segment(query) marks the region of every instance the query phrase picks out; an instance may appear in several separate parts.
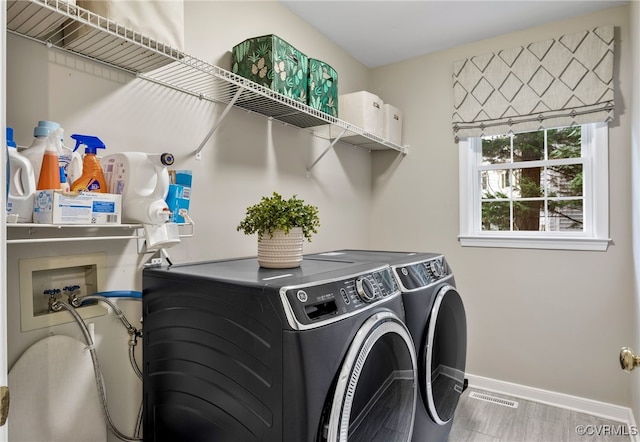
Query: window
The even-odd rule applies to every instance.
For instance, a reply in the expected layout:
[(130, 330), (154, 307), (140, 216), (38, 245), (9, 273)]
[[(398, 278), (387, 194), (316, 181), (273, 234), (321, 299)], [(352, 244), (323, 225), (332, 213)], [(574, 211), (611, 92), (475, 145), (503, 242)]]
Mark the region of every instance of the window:
[(608, 129), (605, 122), (480, 138), (470, 138), (460, 142), (460, 240), (463, 246), (508, 247), (591, 250), (606, 250), (609, 242), (608, 233)]

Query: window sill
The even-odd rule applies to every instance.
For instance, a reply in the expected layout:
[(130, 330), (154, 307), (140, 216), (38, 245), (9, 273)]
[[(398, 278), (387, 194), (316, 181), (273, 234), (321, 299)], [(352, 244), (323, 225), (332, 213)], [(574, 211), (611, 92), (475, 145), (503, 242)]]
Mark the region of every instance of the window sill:
[(458, 238), (463, 247), (483, 247), (506, 248), (537, 249), (566, 250), (597, 251), (606, 251), (611, 241), (610, 239), (602, 239), (578, 237), (546, 237), (520, 236), (508, 236), (486, 235), (468, 236), (460, 235)]

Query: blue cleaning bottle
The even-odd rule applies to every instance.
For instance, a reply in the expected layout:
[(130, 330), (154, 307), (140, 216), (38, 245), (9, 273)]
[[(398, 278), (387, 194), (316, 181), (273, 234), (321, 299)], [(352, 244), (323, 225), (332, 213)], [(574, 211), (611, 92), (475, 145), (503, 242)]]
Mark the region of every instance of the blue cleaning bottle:
[(97, 149), (106, 149), (105, 145), (98, 137), (86, 135), (72, 134), (71, 138), (76, 140), (76, 144), (74, 152), (82, 145), (86, 145), (83, 161), (83, 172), (81, 176), (71, 184), (70, 190), (74, 192), (78, 192), (82, 191), (89, 192), (108, 193), (106, 182), (102, 168), (96, 155)]

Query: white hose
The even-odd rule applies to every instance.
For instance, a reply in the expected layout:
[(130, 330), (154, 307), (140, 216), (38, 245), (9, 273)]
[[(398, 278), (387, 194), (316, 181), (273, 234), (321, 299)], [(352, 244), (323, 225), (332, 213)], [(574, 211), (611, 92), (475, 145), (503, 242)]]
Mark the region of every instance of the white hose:
[[(110, 298), (98, 295), (89, 295), (77, 299), (78, 303), (76, 307), (83, 304), (88, 301), (95, 301), (93, 300), (101, 301), (109, 305), (113, 309), (115, 314), (120, 320), (126, 329), (130, 337), (129, 346), (129, 360), (134, 371), (140, 380), (142, 380), (142, 373), (135, 359), (135, 355), (134, 351), (137, 344), (137, 338), (141, 336), (141, 332), (131, 325), (117, 304), (110, 299)], [(137, 298), (129, 298), (133, 300)]]
[[(102, 407), (103, 415), (111, 431), (120, 439), (127, 442), (135, 442), (144, 440), (140, 437), (128, 437), (117, 429), (110, 416), (107, 404), (104, 380), (99, 364), (93, 340), (86, 324), (73, 306), (61, 301), (57, 301), (51, 306), (56, 312), (61, 308), (65, 308), (74, 318), (82, 330), (84, 337), (91, 355), (93, 365), (96, 384)], [(140, 412), (138, 417), (139, 421), (136, 426), (136, 436), (139, 434), (140, 422), (142, 418), (142, 413)], [(121, 321), (130, 325), (118, 307), (113, 309), (119, 311)], [(101, 297), (93, 296), (97, 300), (104, 301), (113, 307), (115, 304), (106, 301)], [(134, 371), (140, 372), (134, 359), (133, 359)], [(84, 297), (83, 300), (90, 297)], [(134, 347), (130, 346), (131, 350)]]

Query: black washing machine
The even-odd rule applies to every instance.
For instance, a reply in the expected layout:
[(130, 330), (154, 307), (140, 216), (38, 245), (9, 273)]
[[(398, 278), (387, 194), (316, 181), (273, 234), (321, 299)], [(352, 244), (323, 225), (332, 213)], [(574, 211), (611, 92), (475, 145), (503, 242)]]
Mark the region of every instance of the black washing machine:
[(465, 374), (467, 335), (465, 310), (460, 295), (456, 290), (453, 274), (443, 255), (431, 253), (397, 252), (358, 250), (340, 250), (308, 256), (314, 259), (342, 259), (362, 263), (386, 263), (391, 265), (403, 295), (403, 301), (406, 313), (406, 324), (415, 343), (419, 369), (419, 380), (420, 400), (417, 406), (413, 436), (413, 442), (446, 441), (450, 432), (456, 407), (461, 394), (466, 387)]
[(143, 355), (144, 441), (287, 442), (362, 441), (411, 442), (418, 394), (418, 369), (413, 341), (404, 321), (404, 310), (399, 286), (388, 265), (355, 264), (340, 260), (305, 259), (298, 269), (260, 269), (255, 258), (206, 262), (145, 269), (143, 273)]

